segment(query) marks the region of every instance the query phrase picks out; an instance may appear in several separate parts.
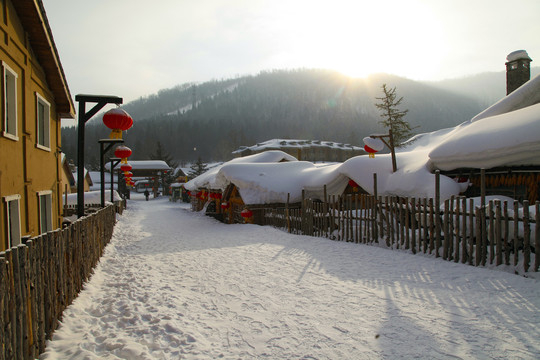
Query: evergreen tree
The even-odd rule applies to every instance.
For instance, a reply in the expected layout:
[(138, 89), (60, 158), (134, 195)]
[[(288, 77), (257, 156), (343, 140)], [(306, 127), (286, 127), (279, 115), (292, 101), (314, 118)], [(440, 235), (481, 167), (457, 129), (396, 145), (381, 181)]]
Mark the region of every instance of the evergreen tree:
[(388, 89), (386, 84), (382, 84), (382, 88), (384, 96), (376, 99), (382, 102), (374, 104), (380, 110), (380, 115), (384, 120), (378, 122), (381, 124), (392, 132), (394, 147), (400, 147), (409, 139), (414, 135), (412, 131), (413, 129), (407, 121), (403, 119), (408, 112), (408, 110), (401, 110), (397, 107), (401, 104), (403, 97), (397, 99), (396, 88)]
[(196, 163), (195, 163), (190, 166), (190, 170), (188, 174), (188, 177), (190, 180), (206, 172), (208, 169), (206, 164), (202, 162), (201, 158), (199, 157)]
[(178, 167), (178, 162), (173, 159), (170, 155), (170, 154), (165, 151), (160, 141), (157, 141), (155, 153), (150, 154), (150, 159), (153, 160), (162, 160), (166, 162), (170, 167), (174, 169)]

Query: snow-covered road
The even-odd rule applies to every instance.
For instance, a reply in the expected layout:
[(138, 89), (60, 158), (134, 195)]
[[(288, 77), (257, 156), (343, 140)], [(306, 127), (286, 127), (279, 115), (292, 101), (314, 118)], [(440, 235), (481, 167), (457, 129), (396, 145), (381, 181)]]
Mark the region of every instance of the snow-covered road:
[(473, 267), (381, 248), (288, 234), (272, 228), (252, 225), (225, 225), (203, 215), (190, 212), (186, 204), (168, 202), (166, 197), (145, 202), (137, 195), (117, 224), (113, 238), (94, 274), (74, 303), (65, 311), (62, 323), (41, 358), (48, 359), (382, 359), (409, 358), (442, 359), (540, 359), (540, 282), (504, 272)]

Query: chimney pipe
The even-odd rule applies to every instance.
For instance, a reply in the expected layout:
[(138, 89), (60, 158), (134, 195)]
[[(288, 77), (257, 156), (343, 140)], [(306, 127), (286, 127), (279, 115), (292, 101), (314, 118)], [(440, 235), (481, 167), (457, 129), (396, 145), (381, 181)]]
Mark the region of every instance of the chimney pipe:
[(506, 91), (508, 95), (515, 90), (525, 83), (530, 80), (530, 63), (532, 60), (528, 55), (525, 50), (518, 50), (507, 55), (506, 61)]

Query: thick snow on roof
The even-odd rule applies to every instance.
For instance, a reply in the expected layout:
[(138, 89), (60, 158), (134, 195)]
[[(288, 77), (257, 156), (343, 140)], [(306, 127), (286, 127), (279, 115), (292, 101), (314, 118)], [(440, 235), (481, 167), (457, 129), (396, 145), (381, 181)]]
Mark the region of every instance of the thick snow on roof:
[[(393, 174), (390, 154), (381, 154), (372, 159), (367, 156), (357, 156), (342, 163), (330, 165), (317, 165), (307, 162), (278, 163), (264, 159), (270, 152), (257, 154), (259, 161), (246, 161), (247, 157), (232, 160), (188, 182), (185, 187), (190, 190), (200, 188), (223, 189), (230, 183), (236, 184), (246, 204), (285, 202), (289, 193), (291, 202), (300, 200), (302, 188), (306, 190), (306, 196), (322, 198), (323, 186), (327, 185), (328, 195), (341, 193), (351, 178), (367, 192), (373, 193), (374, 185), (373, 173), (377, 174), (378, 195), (393, 195), (417, 197), (435, 197), (435, 169), (450, 170), (461, 168), (485, 168), (520, 165), (540, 165), (540, 75), (477, 116), (453, 128), (417, 135), (412, 144), (396, 152), (398, 170)], [(441, 175), (440, 179), (441, 199), (446, 199), (463, 191), (462, 185), (448, 177)]]
[[(170, 168), (165, 161), (161, 160), (129, 160), (128, 158), (128, 163), (132, 166), (132, 170), (170, 170)], [(108, 172), (110, 168), (110, 163), (106, 163), (105, 166), (105, 170), (106, 168)]]
[(294, 157), (281, 151), (275, 150), (277, 151), (268, 151), (244, 157), (236, 158), (224, 164), (218, 165), (212, 168), (203, 174), (187, 182), (184, 187), (188, 190), (192, 191), (201, 188), (217, 189), (221, 187), (215, 184), (216, 175), (225, 164), (252, 163), (275, 163), (283, 161), (296, 161), (298, 160)]
[(489, 168), (500, 166), (525, 165), (540, 165), (540, 103), (528, 107), (503, 114), (481, 119), (460, 128), (445, 139), (429, 153), (429, 157), (435, 167), (442, 170), (450, 170), (462, 167), (478, 168), (482, 167)]
[(338, 149), (345, 150), (363, 150), (363, 148), (337, 142), (316, 140), (285, 139), (272, 139), (249, 147), (243, 146), (236, 150), (232, 153), (240, 153), (246, 150), (257, 151), (285, 148), (296, 148), (317, 147)]
[(306, 196), (322, 198), (324, 185), (327, 185), (327, 191), (329, 195), (336, 194), (341, 194), (347, 185), (349, 179), (335, 171), (342, 164), (326, 165), (316, 165), (310, 162), (300, 161), (281, 163), (262, 163), (258, 164), (240, 163), (224, 165), (216, 175), (215, 184), (218, 188), (224, 188), (230, 183), (235, 184), (239, 190), (243, 200), (247, 204), (274, 203), (282, 203), (287, 201), (287, 195), (290, 194), (290, 202), (301, 201), (302, 189), (306, 189)]
[[(101, 191), (89, 191), (84, 193), (84, 203), (88, 205), (89, 204), (101, 204)], [(67, 205), (77, 205), (77, 192), (72, 194), (67, 194)], [(116, 190), (114, 190), (113, 195), (114, 201), (118, 201), (122, 199)], [(110, 201), (110, 190), (105, 190), (105, 199)], [(107, 201), (105, 202), (108, 204), (111, 202)], [(61, 197), (64, 199), (64, 196)]]
[(508, 63), (509, 62), (521, 59), (526, 59), (532, 61), (527, 52), (528, 51), (522, 50), (518, 50), (514, 51), (508, 55), (506, 59)]

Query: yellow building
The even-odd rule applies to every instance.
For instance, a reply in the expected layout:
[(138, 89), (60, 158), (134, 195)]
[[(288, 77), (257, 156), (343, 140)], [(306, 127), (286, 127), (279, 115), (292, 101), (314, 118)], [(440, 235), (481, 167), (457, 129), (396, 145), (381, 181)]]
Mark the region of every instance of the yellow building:
[(32, 236), (61, 227), (62, 199), (61, 177), (62, 171), (60, 144), (61, 118), (74, 118), (74, 106), (41, 0), (2, 0), (0, 8), (0, 29), (2, 36), (0, 42), (0, 57), (2, 73), (0, 147), (0, 251), (20, 243), (21, 237)]

